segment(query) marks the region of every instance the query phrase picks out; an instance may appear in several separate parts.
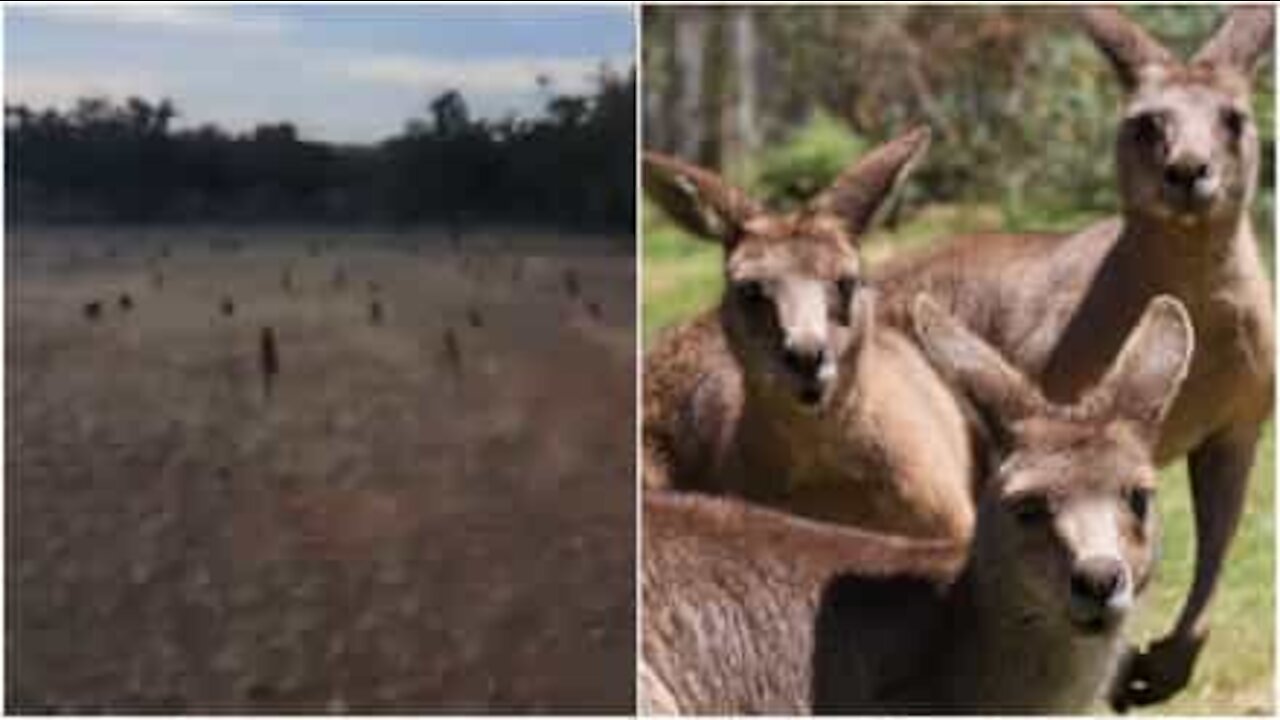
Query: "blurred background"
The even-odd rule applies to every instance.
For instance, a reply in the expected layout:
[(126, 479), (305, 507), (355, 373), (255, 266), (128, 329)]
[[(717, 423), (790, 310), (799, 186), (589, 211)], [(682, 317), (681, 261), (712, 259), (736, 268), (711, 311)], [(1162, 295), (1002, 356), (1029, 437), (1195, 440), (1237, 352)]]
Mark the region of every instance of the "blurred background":
[[(864, 255), (873, 263), (949, 235), (982, 230), (1073, 230), (1115, 212), (1118, 206), (1112, 144), (1120, 106), (1120, 88), (1107, 61), (1076, 25), (1070, 11), (1041, 7), (957, 7), (940, 6), (850, 7), (643, 7), (643, 145), (721, 171), (760, 199), (782, 208), (810, 197), (858, 155), (911, 126), (925, 122), (935, 131), (931, 148), (880, 225), (864, 241)], [(1200, 663), (1194, 685), (1158, 712), (1269, 713), (1272, 706), (1274, 593), (1273, 432), (1269, 429), (1256, 465), (1250, 505), (1217, 606), (1213, 638)], [(643, 336), (648, 343), (664, 328), (714, 305), (721, 291), (721, 249), (683, 234), (647, 201), (643, 217)], [(1165, 555), (1138, 636), (1145, 637), (1169, 627), (1191, 576), (1191, 517), (1183, 468), (1170, 466), (1162, 495), (1165, 524)], [(1266, 264), (1274, 275), (1274, 178), (1275, 132), (1274, 59), (1256, 74), (1254, 106), (1263, 159), (1254, 219)], [(1223, 13), (1222, 7), (1134, 6), (1125, 11), (1185, 58), (1207, 38)]]
[(628, 15), (620, 9), (575, 12), (497, 7), (493, 10), (279, 8), (16, 8), (7, 15), (5, 124), (7, 205), (13, 222), (317, 222), (350, 224), (515, 223), (630, 232), (634, 205), (632, 165), (622, 148), (634, 143), (634, 91)]
[[(915, 124), (926, 123), (934, 130), (934, 142), (886, 222), (893, 235), (874, 238), (898, 245), (973, 229), (1071, 229), (1117, 209), (1112, 143), (1119, 106), (1119, 87), (1108, 64), (1074, 23), (1070, 12), (1038, 7), (925, 7), (705, 8), (648, 6), (643, 9), (643, 145), (723, 171), (763, 199), (782, 205), (810, 196), (864, 150)], [(646, 211), (646, 258), (659, 264), (645, 267), (657, 287), (646, 285), (645, 328), (647, 334), (716, 292), (678, 291), (667, 306), (662, 254), (697, 251), (665, 241), (674, 237), (660, 216)], [(1213, 7), (1137, 6), (1127, 11), (1177, 52), (1190, 54), (1215, 26), (1222, 10)], [(1273, 60), (1258, 71), (1254, 99), (1264, 159), (1255, 211), (1269, 264), (1271, 252), (1275, 138)]]

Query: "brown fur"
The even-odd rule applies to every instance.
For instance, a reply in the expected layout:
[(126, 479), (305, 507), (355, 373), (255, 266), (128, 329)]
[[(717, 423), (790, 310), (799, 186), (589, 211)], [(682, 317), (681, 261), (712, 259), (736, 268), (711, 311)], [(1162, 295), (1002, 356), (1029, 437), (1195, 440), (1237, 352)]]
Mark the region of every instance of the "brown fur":
[[(961, 408), (916, 348), (896, 331), (877, 328), (872, 320), (875, 294), (857, 287), (844, 299), (834, 287), (861, 274), (856, 240), (928, 138), (917, 131), (895, 140), (857, 163), (806, 209), (789, 215), (772, 215), (710, 173), (661, 156), (646, 156), (646, 189), (690, 230), (713, 236), (726, 245), (725, 272), (729, 288), (718, 307), (663, 335), (646, 357), (643, 420), (644, 484), (649, 489), (675, 488), (742, 496), (811, 516), (870, 528), (924, 536), (967, 537), (972, 525), (973, 463)], [(787, 354), (794, 352), (821, 359), (824, 368), (811, 378), (788, 367)], [(754, 284), (752, 298), (743, 289)]]
[[(1147, 653), (1139, 654), (1113, 699), (1117, 707), (1161, 701), (1184, 686), (1207, 632), (1209, 604), (1243, 505), (1246, 485), (1260, 428), (1272, 409), (1275, 344), (1271, 290), (1261, 265), (1248, 211), (1256, 184), (1258, 141), (1248, 116), (1248, 79), (1262, 54), (1269, 48), (1273, 18), (1268, 8), (1238, 8), (1191, 63), (1184, 65), (1115, 10), (1093, 8), (1084, 14), (1087, 29), (1113, 62), (1130, 95), (1116, 144), (1124, 215), (1067, 236), (1000, 235), (959, 238), (919, 256), (896, 259), (873, 273), (882, 294), (881, 319), (894, 327), (907, 327), (910, 301), (920, 291), (931, 293), (1024, 371), (1039, 379), (1050, 398), (1066, 402), (1096, 381), (1124, 339), (1126, 330), (1153, 296), (1167, 292), (1183, 302), (1195, 322), (1198, 350), (1182, 392), (1161, 429), (1156, 458), (1163, 464), (1188, 455), (1197, 523), (1196, 580), (1174, 630)], [(1203, 167), (1204, 182), (1194, 203), (1171, 193), (1163, 172), (1189, 165)], [(1234, 139), (1223, 118), (1230, 112), (1245, 113), (1239, 137)], [(1156, 112), (1155, 130), (1142, 130), (1143, 115)], [(1158, 133), (1156, 145), (1143, 141), (1144, 134)]]
[[(926, 301), (916, 310), (917, 331), (931, 358), (957, 386), (990, 414), (1009, 440), (994, 478), (985, 485), (973, 544), (908, 539), (815, 522), (734, 501), (687, 494), (645, 493), (640, 689), (642, 713), (898, 713), (1081, 712), (1104, 688), (1119, 654), (1121, 630), (1133, 597), (1144, 588), (1154, 559), (1155, 517), (1133, 509), (1132, 494), (1151, 492), (1157, 476), (1151, 461), (1151, 437), (1186, 372), (1193, 335), (1184, 309), (1166, 297), (1153, 303), (1105, 379), (1078, 405), (1048, 404), (1028, 381), (974, 335)], [(1099, 604), (1080, 611), (1074, 589), (1103, 556), (1123, 568), (1123, 582)], [(1043, 516), (1022, 517), (1031, 498), (1044, 504)]]

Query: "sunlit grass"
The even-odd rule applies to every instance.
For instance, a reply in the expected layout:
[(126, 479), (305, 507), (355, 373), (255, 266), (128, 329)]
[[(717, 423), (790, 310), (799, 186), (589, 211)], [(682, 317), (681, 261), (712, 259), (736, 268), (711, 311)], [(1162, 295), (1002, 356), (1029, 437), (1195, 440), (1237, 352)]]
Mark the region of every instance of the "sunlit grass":
[[(1209, 642), (1200, 659), (1192, 685), (1166, 705), (1152, 709), (1152, 714), (1270, 714), (1273, 707), (1274, 630), (1274, 517), (1275, 427), (1269, 423), (1256, 457), (1246, 514), (1231, 552), (1212, 617), (1213, 623)], [(1172, 626), (1194, 571), (1194, 532), (1185, 462), (1165, 468), (1160, 495), (1163, 538), (1159, 575), (1149, 591), (1144, 610), (1139, 619), (1136, 637), (1156, 638)]]

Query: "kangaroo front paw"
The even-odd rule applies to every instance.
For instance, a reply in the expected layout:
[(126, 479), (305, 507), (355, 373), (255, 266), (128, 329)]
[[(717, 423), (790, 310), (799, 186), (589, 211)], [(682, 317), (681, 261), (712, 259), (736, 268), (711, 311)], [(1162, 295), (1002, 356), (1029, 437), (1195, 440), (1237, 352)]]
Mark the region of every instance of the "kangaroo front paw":
[(1121, 662), (1109, 693), (1109, 702), (1115, 712), (1124, 713), (1131, 707), (1139, 707), (1163, 702), (1184, 688), (1190, 680), (1195, 663), (1204, 643), (1204, 639), (1170, 635), (1143, 649), (1131, 647), (1127, 650)]

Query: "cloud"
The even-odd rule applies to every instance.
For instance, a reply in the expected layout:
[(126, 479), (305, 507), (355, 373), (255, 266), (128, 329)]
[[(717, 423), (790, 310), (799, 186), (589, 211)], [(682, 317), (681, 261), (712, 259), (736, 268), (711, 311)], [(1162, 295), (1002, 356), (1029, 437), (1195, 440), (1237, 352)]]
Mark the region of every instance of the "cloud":
[[(127, 6), (18, 7), (6, 11), (5, 101), (37, 107), (66, 107), (83, 96), (171, 98), (179, 109), (178, 127), (214, 122), (239, 131), (260, 122), (290, 119), (312, 137), (349, 142), (375, 141), (399, 130), (407, 118), (422, 115), (426, 98), (450, 88), (463, 92), (474, 116), (490, 118), (538, 113), (545, 99), (538, 91), (538, 76), (550, 77), (554, 94), (592, 91), (602, 62), (618, 73), (631, 69), (630, 51), (604, 44), (599, 51), (583, 51), (575, 23), (549, 21), (536, 27), (505, 27), (486, 17), (476, 20), (450, 15), (459, 29), (444, 34), (446, 39), (481, 33), (488, 43), (460, 49), (440, 38), (445, 23), (424, 15), (356, 12), (312, 17), (266, 15), (257, 6)], [(536, 30), (538, 42), (526, 42), (525, 37)], [(425, 42), (411, 31), (422, 27)]]
[(257, 13), (252, 16), (237, 16), (229, 6), (175, 6), (149, 2), (126, 5), (53, 5), (21, 8), (10, 12), (35, 18), (78, 24), (118, 27), (124, 26), (173, 30), (194, 33), (239, 37), (274, 37), (283, 34), (285, 27), (280, 17)]
[(510, 57), (485, 59), (431, 58), (398, 55), (371, 55), (347, 59), (335, 67), (336, 72), (347, 79), (370, 83), (395, 86), (420, 92), (433, 89), (456, 88), (465, 94), (488, 95), (505, 95), (529, 92), (537, 88), (539, 79), (545, 77), (552, 80), (552, 87), (559, 92), (577, 93), (591, 89), (602, 63), (619, 72), (629, 68), (629, 58)]

